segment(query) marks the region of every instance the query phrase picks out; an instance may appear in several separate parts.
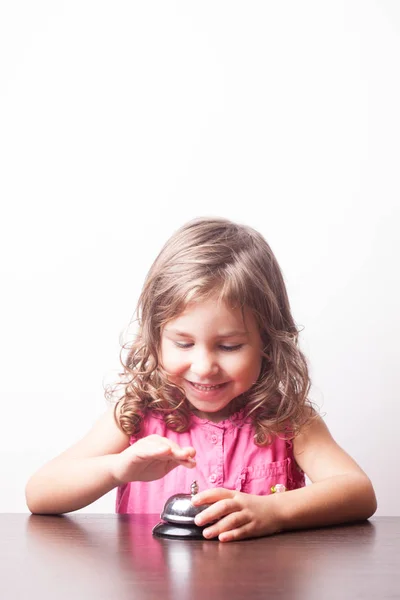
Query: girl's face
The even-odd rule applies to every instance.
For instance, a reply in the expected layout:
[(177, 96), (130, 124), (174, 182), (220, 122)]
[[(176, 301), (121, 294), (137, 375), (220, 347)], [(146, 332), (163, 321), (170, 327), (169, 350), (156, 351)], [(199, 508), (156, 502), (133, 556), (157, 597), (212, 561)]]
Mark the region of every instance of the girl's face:
[(245, 309), (243, 318), (241, 309), (233, 309), (223, 302), (218, 302), (214, 299), (191, 302), (183, 312), (164, 326), (161, 338), (161, 362), (168, 375), (170, 381), (183, 387), (187, 398), (200, 417), (216, 422), (223, 420), (231, 413), (230, 404), (232, 400), (249, 389), (256, 381), (260, 372), (262, 359), (261, 355), (262, 343), (258, 327), (251, 311)]

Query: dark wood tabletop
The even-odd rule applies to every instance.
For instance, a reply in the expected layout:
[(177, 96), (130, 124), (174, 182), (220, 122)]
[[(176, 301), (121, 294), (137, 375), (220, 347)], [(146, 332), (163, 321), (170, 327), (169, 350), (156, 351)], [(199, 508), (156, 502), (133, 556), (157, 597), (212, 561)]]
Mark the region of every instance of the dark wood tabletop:
[(352, 525), (284, 533), (274, 536), (223, 544), (217, 541), (160, 539), (152, 536), (152, 528), (158, 521), (157, 515), (107, 515), (80, 513), (61, 517), (20, 514), (0, 514), (0, 599), (5, 600), (66, 600), (186, 599), (203, 600), (248, 598), (253, 599), (339, 600), (400, 598), (400, 518), (383, 517)]

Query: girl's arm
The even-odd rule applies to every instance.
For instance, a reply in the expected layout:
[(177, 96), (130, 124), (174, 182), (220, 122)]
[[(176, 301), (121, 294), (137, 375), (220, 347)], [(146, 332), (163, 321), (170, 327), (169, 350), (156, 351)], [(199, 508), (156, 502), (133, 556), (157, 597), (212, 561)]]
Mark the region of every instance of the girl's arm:
[(370, 480), (353, 459), (334, 441), (322, 419), (317, 417), (294, 439), (294, 455), (297, 462), (311, 480), (313, 485), (287, 492), (263, 496), (258, 496), (221, 488), (206, 490), (193, 497), (192, 501), (194, 505), (210, 504), (211, 506), (196, 516), (195, 523), (200, 526), (210, 525), (202, 532), (205, 537), (210, 538), (218, 536), (220, 541), (228, 541), (273, 534), (280, 531), (330, 525), (366, 519), (373, 515), (377, 506), (375, 494)]
[(100, 417), (86, 436), (64, 452), (44, 465), (28, 481), (25, 491), (27, 504), (30, 511), (34, 513), (59, 513), (71, 511), (84, 507), (116, 487), (116, 482), (112, 474), (112, 466), (113, 456), (129, 446), (129, 438), (117, 427), (112, 409)]
[(58, 514), (72, 511), (85, 507), (116, 487), (130, 481), (158, 479), (180, 464), (190, 468), (195, 465), (193, 448), (182, 448), (166, 439), (156, 435), (145, 437), (130, 445), (128, 436), (118, 427), (114, 417), (114, 408), (102, 415), (84, 438), (57, 457), (47, 463), (30, 478), (26, 486), (26, 499), (29, 510), (33, 513), (46, 514)]
[(321, 417), (316, 417), (295, 439), (293, 443), (295, 460), (305, 472), (313, 484), (293, 491), (288, 494), (281, 494), (276, 497), (279, 517), (281, 521), (282, 529), (294, 529), (335, 524), (366, 519), (372, 516), (376, 510), (377, 504), (373, 487), (368, 477), (352, 458), (335, 442)]

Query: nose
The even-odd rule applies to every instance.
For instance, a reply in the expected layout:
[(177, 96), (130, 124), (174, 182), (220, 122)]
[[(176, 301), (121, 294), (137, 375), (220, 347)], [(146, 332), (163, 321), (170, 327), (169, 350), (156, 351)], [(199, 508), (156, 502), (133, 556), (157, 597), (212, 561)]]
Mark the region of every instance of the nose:
[(200, 350), (200, 349), (194, 353), (192, 360), (191, 366), (191, 370), (193, 374), (200, 378), (205, 378), (209, 376), (214, 375), (218, 373), (219, 367), (214, 355), (210, 352), (206, 350)]

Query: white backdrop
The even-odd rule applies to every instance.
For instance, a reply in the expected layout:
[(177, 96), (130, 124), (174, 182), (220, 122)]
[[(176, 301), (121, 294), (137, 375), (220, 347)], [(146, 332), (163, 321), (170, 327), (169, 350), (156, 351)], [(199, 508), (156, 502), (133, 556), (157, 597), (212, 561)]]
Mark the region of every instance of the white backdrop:
[[(169, 235), (189, 218), (205, 215), (223, 216), (257, 227), (272, 246), (285, 275), (295, 321), (303, 327), (302, 346), (311, 364), (312, 393), (337, 441), (364, 467), (376, 486), (380, 515), (399, 515), (397, 456), (399, 452), (399, 274), (400, 4), (395, 0), (283, 2), (219, 0), (195, 1), (4, 0), (0, 7), (0, 64), (1, 326), (0, 512), (25, 512), (24, 486), (31, 472), (81, 437), (104, 410), (103, 381), (119, 367), (119, 336), (130, 320), (147, 269)], [(114, 511), (114, 492), (84, 510), (91, 512)]]

